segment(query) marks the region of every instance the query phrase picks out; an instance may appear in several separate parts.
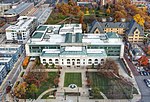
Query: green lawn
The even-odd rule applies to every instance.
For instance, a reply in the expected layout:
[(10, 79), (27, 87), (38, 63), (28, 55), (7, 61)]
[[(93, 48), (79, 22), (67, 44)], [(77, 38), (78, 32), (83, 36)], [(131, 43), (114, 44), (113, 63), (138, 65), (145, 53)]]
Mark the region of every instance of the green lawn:
[[(92, 87), (96, 87), (108, 97), (106, 98), (113, 99), (129, 99), (133, 98), (133, 95), (131, 94), (132, 92), (132, 86), (129, 85), (125, 83), (119, 79), (115, 78), (109, 78), (103, 75), (99, 75), (96, 73), (89, 73), (89, 77), (92, 82)], [(134, 89), (133, 93), (137, 94), (137, 92), (136, 88), (133, 87), (133, 91)]]
[(82, 87), (82, 84), (81, 73), (65, 73), (64, 87), (67, 87), (71, 84), (75, 84), (79, 87)]

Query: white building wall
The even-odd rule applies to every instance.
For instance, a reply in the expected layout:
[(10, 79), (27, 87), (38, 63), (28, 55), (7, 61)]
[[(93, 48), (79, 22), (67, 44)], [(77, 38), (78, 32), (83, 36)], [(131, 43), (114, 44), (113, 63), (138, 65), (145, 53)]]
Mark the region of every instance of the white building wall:
[[(108, 56), (98, 57), (86, 57), (88, 56), (80, 58), (81, 57), (78, 57), (74, 58), (76, 57), (67, 57), (67, 54), (66, 57), (62, 58), (63, 57), (59, 58), (61, 57), (44, 57), (40, 56), (40, 60), (42, 64), (43, 62), (44, 66), (47, 62), (50, 66), (51, 65), (54, 63), (55, 65), (66, 66), (85, 66), (95, 64), (93, 65), (103, 64), (100, 62), (103, 62), (107, 57)], [(57, 60), (59, 61), (56, 61)]]

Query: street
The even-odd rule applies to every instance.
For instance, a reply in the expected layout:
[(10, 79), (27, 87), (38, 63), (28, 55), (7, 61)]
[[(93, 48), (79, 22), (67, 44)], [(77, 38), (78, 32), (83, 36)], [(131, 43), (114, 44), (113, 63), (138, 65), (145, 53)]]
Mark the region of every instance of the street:
[(125, 53), (124, 57), (130, 68), (133, 74), (138, 85), (139, 89), (141, 93), (141, 98), (140, 102), (150, 102), (150, 88), (148, 88), (143, 80), (149, 78), (150, 78), (150, 76), (141, 76), (137, 71), (135, 67), (131, 61), (129, 61), (129, 60), (126, 54)]

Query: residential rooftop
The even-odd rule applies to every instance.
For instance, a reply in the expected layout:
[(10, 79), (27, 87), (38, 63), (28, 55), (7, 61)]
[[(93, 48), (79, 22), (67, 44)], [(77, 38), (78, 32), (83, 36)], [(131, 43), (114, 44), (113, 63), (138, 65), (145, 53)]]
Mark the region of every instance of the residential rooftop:
[(12, 58), (13, 57), (0, 57), (0, 63), (5, 63), (9, 62)]
[(3, 48), (6, 49), (9, 48), (18, 48), (22, 45), (14, 44), (0, 44), (0, 51), (2, 47)]
[(18, 22), (14, 25), (10, 25), (7, 29), (6, 27), (6, 30), (24, 30), (28, 29), (30, 24), (32, 23), (35, 18), (36, 20), (36, 17), (25, 16), (21, 16), (18, 18)]
[(10, 14), (15, 15), (13, 14), (17, 15), (24, 11), (25, 9), (32, 5), (34, 5), (34, 3), (23, 3), (19, 4), (16, 8), (13, 8), (5, 12), (5, 14)]
[(0, 65), (0, 73), (2, 71), (5, 66), (6, 65)]
[(35, 32), (32, 36), (32, 38), (40, 38), (45, 34), (42, 32)]

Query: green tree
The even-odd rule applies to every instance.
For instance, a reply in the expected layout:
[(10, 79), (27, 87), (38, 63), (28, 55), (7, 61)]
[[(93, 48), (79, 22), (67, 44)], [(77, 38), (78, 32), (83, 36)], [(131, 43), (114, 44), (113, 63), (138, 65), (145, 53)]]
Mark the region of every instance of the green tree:
[(92, 92), (94, 97), (99, 97), (100, 95), (100, 89), (96, 87), (94, 87), (93, 89), (92, 87)]
[(49, 66), (49, 64), (47, 62), (45, 65), (45, 68), (48, 68)]
[(55, 67), (55, 64), (54, 63), (51, 65), (52, 69), (56, 68)]
[(38, 89), (36, 85), (35, 84), (31, 84), (28, 90), (29, 90), (29, 92), (33, 97), (33, 94), (36, 99), (36, 94), (38, 91)]

